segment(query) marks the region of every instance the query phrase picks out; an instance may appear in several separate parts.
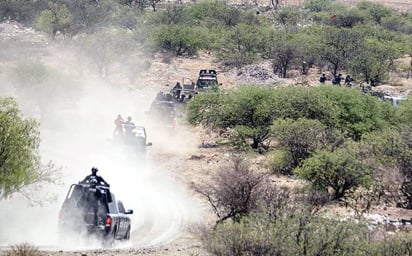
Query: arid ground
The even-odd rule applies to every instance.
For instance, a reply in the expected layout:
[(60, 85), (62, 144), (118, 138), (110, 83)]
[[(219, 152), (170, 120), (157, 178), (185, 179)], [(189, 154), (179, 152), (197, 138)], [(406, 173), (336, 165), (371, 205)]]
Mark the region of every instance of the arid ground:
[[(0, 203), (0, 217), (7, 220), (10, 229), (0, 229), (0, 253), (5, 254), (9, 246), (23, 242), (28, 242), (40, 248), (45, 254), (54, 256), (85, 255), (166, 255), (207, 255), (196, 234), (199, 225), (213, 223), (214, 216), (205, 201), (192, 191), (191, 184), (201, 182), (209, 177), (228, 157), (227, 150), (220, 148), (200, 148), (201, 142), (214, 142), (214, 134), (197, 127), (188, 127), (183, 116), (179, 118), (179, 128), (175, 131), (148, 129), (149, 139), (154, 144), (148, 150), (145, 160), (137, 159), (129, 152), (112, 147), (113, 120), (118, 113), (133, 116), (136, 124), (146, 125), (148, 118), (145, 114), (157, 92), (170, 90), (173, 84), (185, 78), (196, 79), (199, 69), (216, 69), (223, 87), (230, 88), (239, 84), (254, 83), (269, 83), (280, 80), (271, 72), (269, 63), (262, 63), (261, 67), (269, 73), (265, 80), (250, 73), (253, 67), (247, 67), (240, 70), (229, 69), (214, 60), (213, 56), (203, 52), (197, 58), (170, 58), (167, 62), (161, 53), (152, 57), (150, 69), (138, 74), (133, 84), (118, 71), (122, 66), (114, 66), (112, 75), (105, 79), (100, 79), (95, 68), (82, 62), (71, 50), (64, 47), (64, 42), (53, 42), (43, 35), (16, 22), (7, 21), (0, 24), (0, 40), (13, 40), (18, 43), (27, 42), (36, 50), (43, 51), (41, 62), (75, 75), (78, 82), (85, 87), (76, 94), (78, 107), (69, 108), (55, 105), (51, 110), (57, 113), (42, 128), (42, 157), (53, 162), (62, 167), (63, 181), (59, 186), (54, 186), (49, 190), (57, 192), (57, 200), (42, 207), (28, 207), (23, 198), (17, 196)], [(116, 194), (123, 199), (124, 203), (134, 209), (132, 238), (130, 242), (117, 244), (114, 249), (102, 249), (95, 245), (85, 244), (75, 238), (71, 241), (58, 241), (56, 227), (58, 211), (69, 184), (75, 183), (89, 173), (89, 167), (96, 165), (101, 169), (100, 174), (108, 180)], [(8, 96), (17, 94), (10, 81), (9, 72), (14, 63), (10, 60), (0, 62), (0, 96)], [(403, 87), (382, 86), (382, 90), (403, 95), (409, 94), (412, 87), (412, 79), (402, 81)], [(317, 70), (313, 70), (308, 78), (298, 76), (284, 80), (285, 84), (306, 81), (316, 85), (319, 74)], [(395, 218), (409, 214), (397, 209), (387, 208), (376, 211), (382, 216), (389, 218)], [(412, 9), (412, 1), (377, 1), (407, 11)], [(258, 156), (254, 164), (264, 166), (265, 159)], [(284, 5), (294, 4), (300, 5), (303, 1), (285, 0)], [(292, 185), (295, 181), (280, 177), (278, 181)], [(357, 1), (340, 0), (351, 5)], [(36, 111), (28, 111), (31, 116), (36, 117)], [(348, 210), (335, 209), (339, 214)], [(24, 54), (22, 49), (15, 54)]]

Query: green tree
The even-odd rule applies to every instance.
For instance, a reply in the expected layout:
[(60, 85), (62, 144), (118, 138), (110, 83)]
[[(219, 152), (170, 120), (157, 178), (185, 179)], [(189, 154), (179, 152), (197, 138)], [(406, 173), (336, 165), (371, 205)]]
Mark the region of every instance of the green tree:
[(364, 81), (368, 82), (372, 81), (373, 84), (383, 81), (387, 80), (389, 76), (389, 72), (394, 70), (395, 66), (395, 60), (401, 56), (401, 44), (393, 41), (385, 41), (377, 39), (371, 38), (366, 38), (356, 51), (354, 55), (350, 59), (349, 70), (350, 68), (351, 72), (362, 78)]
[(308, 180), (317, 189), (324, 191), (333, 190), (333, 199), (340, 199), (345, 196), (347, 192), (361, 186), (368, 187), (372, 180), (370, 167), (363, 163), (362, 160), (357, 158), (357, 151), (352, 147), (348, 146), (343, 148), (339, 148), (334, 151), (322, 150), (318, 151), (311, 157), (303, 161), (302, 166), (294, 170), (294, 173), (299, 177)]
[(193, 125), (199, 125), (201, 124), (209, 128), (215, 129), (219, 127), (219, 123), (220, 115), (218, 111), (222, 103), (221, 96), (219, 93), (213, 92), (205, 93), (197, 95), (194, 99), (189, 101), (186, 106), (186, 116), (189, 123)]
[(250, 25), (242, 23), (237, 25), (225, 33), (225, 36), (219, 41), (217, 45), (220, 49), (218, 53), (218, 58), (222, 60), (226, 65), (233, 65), (239, 67), (246, 64), (250, 64), (257, 60), (259, 60), (263, 54), (267, 51), (266, 43), (268, 42), (267, 37), (270, 36), (266, 33), (270, 33), (265, 26), (258, 27), (258, 28), (254, 25)]
[(381, 22), (383, 27), (389, 30), (394, 31), (401, 33), (408, 34), (412, 34), (412, 19), (408, 18), (402, 15), (397, 15), (393, 15), (388, 17), (383, 17)]
[(363, 12), (357, 9), (353, 9), (346, 8), (348, 9), (339, 10), (336, 14), (336, 18), (330, 19), (329, 17), (328, 22), (328, 24), (335, 26), (339, 28), (343, 27), (346, 28), (352, 28), (356, 26), (357, 25), (363, 24), (367, 20), (366, 16), (368, 16)]
[(159, 24), (172, 25), (185, 24), (189, 22), (189, 14), (187, 6), (178, 4), (170, 4), (172, 5), (167, 5), (165, 9), (159, 11), (155, 14), (149, 16), (149, 24), (156, 26), (161, 25)]
[(305, 8), (311, 10), (309, 11), (316, 12), (329, 11), (332, 7), (333, 4), (332, 1), (328, 0), (306, 0), (308, 1), (304, 1), (304, 6)]
[(98, 1), (82, 0), (78, 0), (74, 1), (70, 0), (60, 0), (59, 3), (63, 4), (67, 7), (69, 11), (73, 16), (73, 21), (69, 30), (71, 37), (81, 32), (94, 32), (111, 23), (114, 16), (117, 10), (118, 4), (112, 0), (102, 0)]
[(242, 11), (235, 7), (228, 4), (224, 1), (212, 0), (214, 1), (199, 1), (195, 4), (190, 7), (188, 13), (189, 11), (190, 20), (196, 22), (200, 25), (211, 28), (234, 27), (242, 21)]
[(319, 45), (319, 38), (316, 36), (303, 32), (305, 33), (300, 33), (296, 35), (295, 40), (296, 42), (300, 42), (295, 44), (296, 47), (295, 52), (295, 58), (294, 63), (296, 67), (301, 69), (301, 74), (307, 75), (310, 68), (312, 68), (315, 63), (319, 63), (319, 57), (318, 53), (321, 51), (318, 49)]
[(296, 26), (300, 21), (301, 12), (298, 10), (294, 8), (286, 7), (287, 8), (283, 8), (276, 12), (275, 11), (274, 17), (275, 19), (280, 25)]
[(54, 38), (58, 31), (64, 35), (65, 35), (67, 30), (73, 21), (73, 17), (68, 8), (63, 4), (49, 2), (49, 9), (45, 10), (41, 12), (37, 21), (37, 27), (41, 30), (48, 33)]
[(369, 133), (362, 138), (360, 146), (361, 151), (358, 157), (366, 159), (373, 166), (374, 172), (374, 186), (378, 191), (379, 197), (387, 202), (394, 202), (399, 206), (409, 208), (412, 206), (412, 168), (410, 167), (412, 163), (412, 147), (408, 144), (412, 137), (412, 133), (408, 125), (401, 125), (386, 127), (382, 130)]
[(376, 243), (371, 244), (371, 250), (367, 250), (373, 255), (380, 256), (397, 256), (412, 255), (412, 237), (411, 233), (406, 231), (407, 232), (398, 232), (392, 236), (389, 236)]
[(290, 32), (281, 31), (277, 31), (276, 35), (272, 44), (271, 53), (273, 71), (283, 78), (286, 78), (288, 69), (292, 66), (293, 62), (297, 56), (296, 47), (301, 44), (295, 40), (295, 36)]
[(219, 111), (220, 117), (219, 124), (221, 128), (233, 128), (235, 137), (236, 140), (231, 142), (241, 146), (250, 143), (251, 148), (256, 149), (261, 146), (264, 147), (266, 146), (262, 143), (269, 138), (270, 132), (270, 126), (273, 122), (272, 109), (272, 99), (271, 95), (272, 93), (270, 88), (261, 88), (252, 86), (238, 89), (233, 91), (223, 98)]
[(48, 1), (44, 0), (32, 1), (10, 0), (0, 1), (0, 17), (2, 20), (7, 19), (15, 20), (19, 22), (23, 23), (27, 25), (32, 25), (36, 18), (39, 13), (43, 10), (47, 8)]
[(97, 66), (100, 77), (108, 77), (110, 73), (110, 69), (111, 65), (117, 61), (122, 60), (125, 56), (130, 55), (130, 49), (132, 48), (133, 40), (132, 35), (126, 31), (120, 29), (115, 31), (106, 29), (102, 29), (95, 33), (89, 35), (82, 38), (78, 46), (81, 52), (86, 56)]
[(356, 30), (345, 28), (326, 27), (322, 30), (321, 35), (322, 40), (320, 49), (322, 49), (322, 52), (320, 52), (320, 57), (326, 60), (329, 64), (329, 68), (334, 75), (337, 74), (338, 70), (345, 69), (347, 68), (348, 61), (351, 54), (358, 46), (359, 42), (362, 37)]
[(386, 17), (392, 16), (394, 12), (392, 9), (381, 4), (369, 2), (370, 1), (361, 1), (356, 6), (358, 9), (366, 11), (373, 19), (376, 23), (380, 25), (383, 18)]
[(177, 56), (186, 55), (193, 55), (197, 54), (198, 50), (206, 48), (208, 45), (207, 29), (202, 27), (184, 25), (178, 24), (180, 25), (162, 25), (155, 28), (151, 36), (151, 41), (157, 46), (170, 51), (174, 52)]
[(264, 88), (252, 86), (248, 86), (233, 90), (223, 94), (214, 94), (211, 96), (208, 94), (199, 95), (189, 102), (187, 107), (188, 113), (188, 120), (193, 124), (205, 124), (210, 127), (224, 129), (229, 128), (233, 129), (232, 138), (232, 143), (240, 148), (245, 148), (249, 144), (254, 150), (261, 146), (266, 147), (263, 143), (268, 139), (270, 132), (270, 126), (273, 120), (271, 103), (273, 102), (271, 97), (273, 90), (269, 88)]
[(283, 148), (288, 154), (289, 163), (287, 165), (289, 169), (282, 168), (284, 173), (291, 174), (294, 168), (300, 166), (301, 162), (312, 155), (316, 150), (324, 148), (327, 143), (327, 134), (326, 127), (319, 121), (302, 118), (296, 120), (288, 119), (280, 119), (275, 122), (271, 130), (271, 134), (278, 142), (278, 147)]
[[(273, 109), (273, 118), (293, 119), (296, 120), (300, 118), (313, 119), (318, 120), (328, 128), (333, 128), (336, 121), (336, 107), (333, 101), (328, 98), (325, 94), (321, 93), (321, 89), (311, 88), (298, 88), (288, 87), (276, 90), (273, 96), (272, 111)], [(324, 90), (328, 90), (332, 87), (325, 87)]]
[(325, 87), (327, 86), (315, 89), (326, 98), (333, 102), (335, 119), (333, 121), (333, 127), (343, 133), (346, 137), (350, 137), (357, 142), (364, 134), (375, 130), (379, 130), (390, 123), (392, 119), (393, 110), (390, 105), (378, 100), (377, 98), (372, 96), (362, 95), (359, 91), (346, 88), (336, 87)]
[(56, 171), (55, 167), (50, 163), (43, 166), (39, 153), (39, 146), (40, 140), (38, 127), (38, 123), (34, 120), (24, 118), (18, 109), (17, 102), (11, 98), (0, 98), (0, 199), (4, 199), (30, 185), (45, 182), (54, 182)]

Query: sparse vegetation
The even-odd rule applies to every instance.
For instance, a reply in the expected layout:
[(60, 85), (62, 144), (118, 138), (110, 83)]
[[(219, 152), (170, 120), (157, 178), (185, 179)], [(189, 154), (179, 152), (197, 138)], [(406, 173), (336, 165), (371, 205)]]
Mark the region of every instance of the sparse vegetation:
[[(313, 88), (273, 88), (250, 85), (225, 91), (215, 91), (198, 95), (186, 105), (188, 121), (193, 125), (202, 125), (209, 129), (230, 131), (228, 143), (235, 152), (258, 153), (270, 159), (268, 170), (255, 170), (239, 157), (216, 173), (209, 182), (195, 184), (194, 188), (211, 206), (217, 219), (214, 229), (206, 230), (202, 237), (207, 250), (216, 255), (411, 255), (411, 235), (405, 232), (377, 241), (372, 240), (367, 225), (319, 216), (316, 210), (331, 200), (342, 201), (360, 214), (370, 210), (373, 204), (392, 203), (412, 210), (412, 133), (410, 127), (412, 121), (411, 100), (401, 102), (397, 108), (355, 89), (325, 86)], [(412, 66), (400, 66), (396, 60), (411, 55), (412, 16), (377, 4), (362, 1), (352, 8), (329, 0), (306, 0), (303, 8), (282, 8), (278, 1), (271, 1), (275, 12), (237, 8), (222, 1), (198, 1), (188, 4), (162, 3), (158, 0), (44, 1), (25, 1), (9, 0), (0, 2), (0, 18), (13, 19), (39, 29), (55, 40), (62, 40), (68, 46), (75, 46), (96, 69), (101, 77), (109, 78), (112, 67), (119, 63), (136, 65), (128, 70), (118, 68), (132, 77), (149, 63), (140, 59), (138, 52), (143, 48), (149, 53), (163, 50), (166, 56), (192, 57), (204, 50), (213, 55), (226, 67), (237, 67), (267, 61), (271, 63), (273, 72), (282, 78), (289, 78), (297, 71), (306, 76), (313, 67), (330, 74), (349, 73), (372, 86), (389, 81), (390, 73), (399, 69), (409, 78)], [(56, 170), (52, 164), (42, 165), (38, 151), (39, 144), (38, 123), (21, 115), (14, 99), (0, 99), (0, 155), (0, 199), (5, 198), (31, 184), (50, 181)], [(33, 95), (33, 109), (39, 109), (41, 117), (46, 114), (42, 104), (51, 104), (46, 99), (63, 84), (64, 75), (35, 60), (15, 62), (11, 72), (14, 84)], [(274, 185), (269, 178), (274, 173), (304, 180), (302, 188), (292, 190)], [(41, 256), (36, 248), (28, 244), (13, 246), (8, 256)], [(51, 86), (51, 80), (60, 82), (55, 87)]]
[(21, 244), (13, 245), (10, 250), (6, 252), (6, 255), (9, 256), (41, 256), (43, 255), (36, 246), (34, 246), (28, 243), (23, 243)]
[(301, 69), (303, 74), (307, 74), (311, 67), (325, 68), (333, 74), (343, 71), (353, 74), (355, 78), (376, 84), (387, 80), (389, 72), (395, 69), (394, 60), (406, 54), (410, 54), (410, 42), (403, 37), (411, 35), (412, 22), (409, 15), (402, 14), (382, 5), (366, 2), (362, 2), (352, 8), (328, 0), (322, 1), (305, 1), (304, 9), (285, 7), (276, 11), (273, 16), (268, 12), (258, 13), (240, 9), (218, 0), (197, 2), (191, 5), (165, 4), (158, 8), (159, 1), (126, 1), (108, 0), (95, 2), (58, 0), (52, 3), (42, 1), (28, 2), (20, 6), (17, 1), (5, 1), (0, 6), (0, 17), (15, 19), (37, 27), (54, 37), (60, 33), (69, 39), (76, 35), (86, 33), (93, 37), (104, 37), (109, 35), (101, 35), (102, 29), (109, 27), (116, 29), (125, 28), (132, 31), (141, 31), (142, 27), (146, 28), (147, 36), (141, 39), (143, 44), (152, 46), (152, 50), (163, 49), (179, 55), (195, 55), (201, 50), (210, 51), (226, 65), (238, 67), (263, 60), (272, 60), (274, 72), (286, 78), (290, 69)]

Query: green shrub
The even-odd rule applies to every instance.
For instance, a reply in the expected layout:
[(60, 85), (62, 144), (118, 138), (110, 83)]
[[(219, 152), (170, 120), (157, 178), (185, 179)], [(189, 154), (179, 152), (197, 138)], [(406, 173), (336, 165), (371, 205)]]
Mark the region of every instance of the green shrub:
[(371, 245), (371, 255), (382, 256), (401, 256), (412, 255), (412, 232), (401, 232), (391, 236), (387, 237), (383, 240), (378, 242)]
[(333, 255), (358, 255), (356, 256), (368, 255), (365, 249), (367, 241), (367, 230), (365, 226), (348, 221), (340, 221), (316, 217), (302, 213), (291, 213), (280, 211), (278, 215), (271, 215), (264, 211), (246, 218), (238, 223), (227, 223), (218, 226), (213, 230), (205, 233), (202, 238), (205, 245), (208, 251), (215, 255), (281, 255), (285, 256), (322, 255), (326, 256)]
[(339, 148), (332, 152), (333, 151), (322, 150), (317, 152), (311, 157), (303, 161), (302, 166), (294, 170), (295, 174), (304, 179), (310, 181), (315, 188), (324, 191), (328, 191), (330, 188), (333, 192), (333, 199), (341, 199), (349, 191), (361, 186), (368, 187), (372, 181), (372, 173), (370, 167), (362, 162), (362, 159), (357, 158), (357, 151), (349, 146), (344, 148)]
[(23, 23), (27, 25), (32, 25), (38, 14), (43, 10), (47, 8), (49, 1), (42, 0), (36, 1), (30, 1), (10, 0), (5, 1), (0, 1), (0, 17), (2, 20), (7, 19), (15, 20), (19, 22)]
[(278, 142), (277, 148), (278, 147), (282, 148), (289, 153), (285, 155), (290, 162), (286, 165), (291, 169), (285, 170), (287, 174), (292, 174), (292, 170), (296, 167), (300, 166), (301, 162), (312, 155), (317, 150), (323, 148), (327, 145), (327, 132), (325, 126), (317, 120), (313, 120), (302, 118), (296, 120), (288, 119), (278, 119), (271, 128), (271, 134)]
[(267, 157), (271, 160), (269, 160), (269, 168), (273, 173), (285, 175), (292, 175), (294, 167), (292, 163), (293, 163), (292, 158), (289, 151), (285, 149), (276, 149)]
[(208, 45), (207, 29), (202, 27), (197, 27), (186, 25), (162, 25), (157, 27), (156, 27), (151, 36), (151, 41), (156, 45), (162, 48), (173, 52), (177, 55), (193, 55), (197, 54), (198, 50), (205, 49)]

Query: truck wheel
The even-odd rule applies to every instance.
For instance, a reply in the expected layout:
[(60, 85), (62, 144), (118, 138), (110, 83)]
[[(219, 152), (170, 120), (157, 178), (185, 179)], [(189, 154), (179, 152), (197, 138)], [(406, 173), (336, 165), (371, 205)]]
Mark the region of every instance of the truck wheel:
[(130, 240), (130, 227), (129, 227), (127, 232), (126, 233), (125, 237), (123, 238), (126, 240)]
[(103, 247), (109, 248), (114, 246), (116, 231), (115, 229), (112, 233), (106, 235), (103, 240)]

